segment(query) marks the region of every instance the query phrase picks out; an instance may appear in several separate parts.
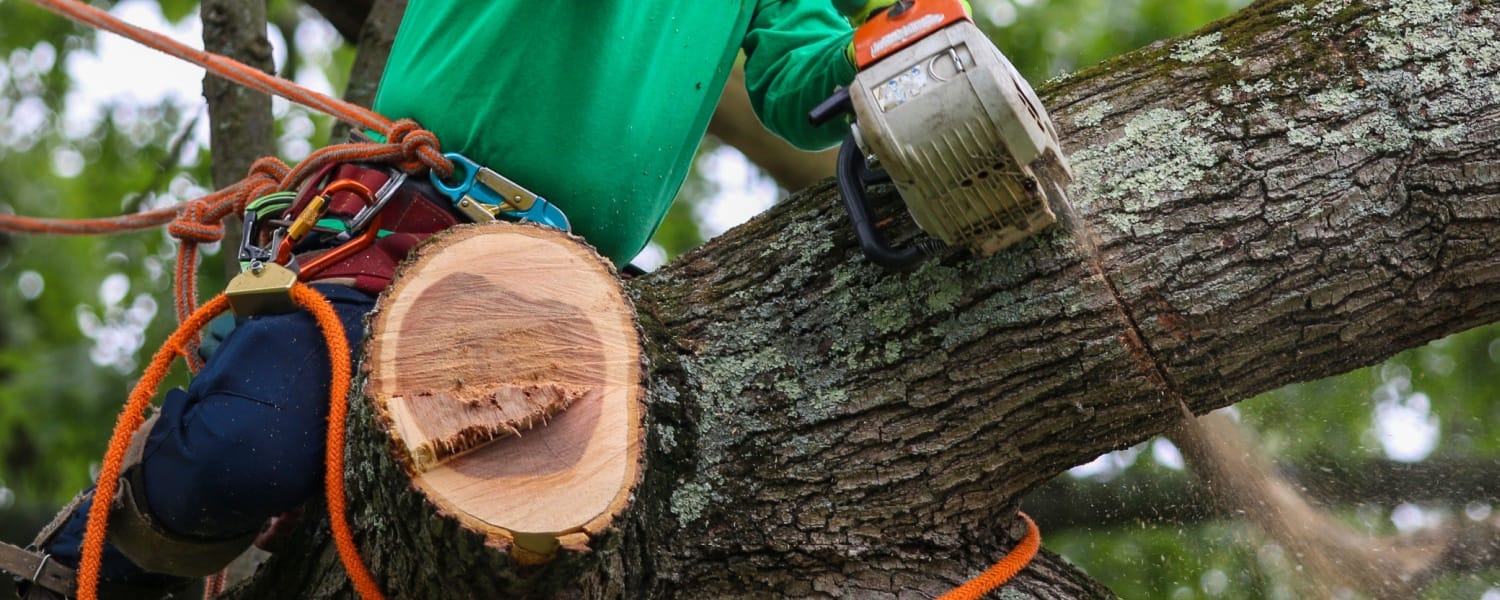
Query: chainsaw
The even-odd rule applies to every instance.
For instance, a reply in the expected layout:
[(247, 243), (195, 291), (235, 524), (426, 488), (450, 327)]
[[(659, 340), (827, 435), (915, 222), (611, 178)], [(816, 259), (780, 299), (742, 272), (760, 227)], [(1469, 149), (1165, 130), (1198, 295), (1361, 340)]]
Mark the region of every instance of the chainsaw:
[[(837, 182), (865, 254), (873, 261), (891, 268), (907, 267), (949, 246), (963, 247), (980, 256), (990, 256), (1039, 232), (1057, 220), (1048, 202), (1062, 202), (1073, 177), (1053, 124), (1032, 88), (1000, 51), (972, 22), (960, 0), (900, 0), (871, 17), (854, 32), (854, 57), (858, 73), (853, 82), (810, 112), (810, 121), (819, 125), (841, 115), (853, 115), (851, 133), (840, 148)], [(866, 195), (866, 185), (890, 180), (916, 223), (929, 237), (899, 248), (892, 246), (877, 226)], [(866, 0), (835, 2), (846, 15), (866, 9)]]

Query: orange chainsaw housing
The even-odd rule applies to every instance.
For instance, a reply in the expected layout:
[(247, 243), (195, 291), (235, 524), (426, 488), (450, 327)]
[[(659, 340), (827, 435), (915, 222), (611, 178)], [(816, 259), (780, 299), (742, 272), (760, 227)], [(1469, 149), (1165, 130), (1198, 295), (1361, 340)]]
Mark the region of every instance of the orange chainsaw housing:
[(861, 70), (885, 57), (902, 49), (931, 33), (958, 21), (970, 20), (960, 0), (907, 0), (909, 7), (901, 11), (899, 3), (873, 16), (855, 32), (854, 40), (856, 67)]

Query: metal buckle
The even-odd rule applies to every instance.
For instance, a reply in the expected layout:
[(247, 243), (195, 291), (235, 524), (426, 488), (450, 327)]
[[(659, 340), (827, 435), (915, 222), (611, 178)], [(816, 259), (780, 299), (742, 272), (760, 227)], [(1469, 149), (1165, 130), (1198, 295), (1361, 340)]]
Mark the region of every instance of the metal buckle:
[(42, 559), (39, 563), (35, 571), (29, 580), (34, 583), (39, 583), (43, 572), (48, 562), (52, 557), (50, 553), (43, 552), (42, 555)]
[(261, 238), (265, 231), (264, 225), (273, 214), (283, 212), (294, 203), (296, 194), (292, 192), (277, 192), (256, 199), (249, 203), (245, 209), (243, 231), (237, 257), (242, 269), (248, 269), (255, 261), (268, 262), (275, 260), (276, 241), (274, 232), (270, 246), (260, 244)]
[[(231, 279), (225, 293), (233, 310), (242, 317), (263, 314), (277, 314), (295, 311), (297, 307), (291, 296), (291, 290), (304, 273), (291, 247), (314, 231), (336, 232), (334, 249), (361, 242), (366, 245), (376, 237), (377, 231), (367, 231), (372, 235), (361, 235), (374, 223), (379, 223), (379, 212), (389, 203), (406, 179), (406, 173), (398, 171), (373, 194), (366, 186), (352, 179), (341, 179), (325, 185), (290, 221), (270, 221), (266, 218), (272, 211), (284, 211), (295, 202), (295, 193), (272, 194), (252, 202), (245, 210), (245, 229), (238, 256), (243, 271)], [(326, 211), (331, 194), (342, 191), (352, 192), (362, 197), (364, 205), (349, 221), (342, 231), (318, 224)], [(278, 225), (271, 233), (267, 244), (260, 244), (266, 222)], [(327, 263), (314, 260), (309, 266), (310, 274)]]
[(338, 241), (343, 242), (362, 232), (369, 224), (371, 219), (382, 210), (395, 196), (408, 177), (407, 172), (397, 169), (395, 174), (386, 180), (374, 193), (373, 203), (360, 210), (349, 222), (347, 230), (337, 236)]

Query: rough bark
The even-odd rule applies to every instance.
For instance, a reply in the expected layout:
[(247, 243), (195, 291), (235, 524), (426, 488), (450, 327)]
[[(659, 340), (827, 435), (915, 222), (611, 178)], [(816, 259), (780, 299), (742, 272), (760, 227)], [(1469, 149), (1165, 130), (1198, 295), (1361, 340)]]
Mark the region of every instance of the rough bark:
[[(1189, 38), (1162, 43), (1041, 87), (1080, 177), (1053, 230), (985, 261), (950, 255), (910, 273), (888, 273), (861, 259), (829, 183), (815, 186), (632, 286), (650, 361), (646, 471), (631, 508), (583, 555), (535, 570), (496, 567), (494, 552), (423, 507), (405, 503), (408, 487), (389, 459), (388, 441), (373, 435), (367, 408), (351, 417), (353, 520), (363, 537), (407, 540), (401, 547), (374, 545), (363, 548), (383, 586), (408, 593), (590, 597), (919, 597), (938, 593), (976, 574), (1020, 537), (1012, 514), (1026, 493), (1066, 468), (1165, 431), (1182, 419), (1287, 383), (1322, 377), (1381, 360), (1405, 348), (1500, 317), (1500, 101), (1497, 5), (1469, 0), (1264, 1)], [(242, 592), (242, 597), (341, 597), (350, 593), (323, 532), (311, 528)], [(1007, 597), (1070, 598), (1109, 595), (1056, 556), (1044, 554), (1007, 587)]]
[[(210, 143), (213, 155), (211, 175), (214, 188), (221, 189), (243, 178), (255, 160), (275, 153), (270, 96), (207, 74), (203, 83), (203, 93), (207, 100), (210, 123)], [(229, 0), (203, 0), (200, 5), (205, 50), (233, 58), (253, 67), (270, 73), (274, 67), (271, 46), (265, 35), (267, 20), (266, 3)], [(226, 272), (236, 273), (239, 266), (234, 252), (222, 252)], [(225, 219), (226, 240), (237, 239), (238, 217)]]

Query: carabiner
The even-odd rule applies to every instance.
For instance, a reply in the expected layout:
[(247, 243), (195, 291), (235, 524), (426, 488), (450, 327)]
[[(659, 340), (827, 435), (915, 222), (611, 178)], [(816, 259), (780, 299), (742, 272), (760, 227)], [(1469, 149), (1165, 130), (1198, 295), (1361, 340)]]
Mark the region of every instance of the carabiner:
[(565, 214), (553, 204), (506, 177), (458, 153), (447, 153), (443, 155), (455, 164), (455, 175), (459, 177), (457, 185), (445, 181), (434, 172), (429, 173), (432, 183), (452, 201), (454, 205), (467, 215), (477, 220), (481, 213), (486, 213), (492, 218), (504, 217), (510, 220), (535, 222), (566, 231), (572, 230)]

